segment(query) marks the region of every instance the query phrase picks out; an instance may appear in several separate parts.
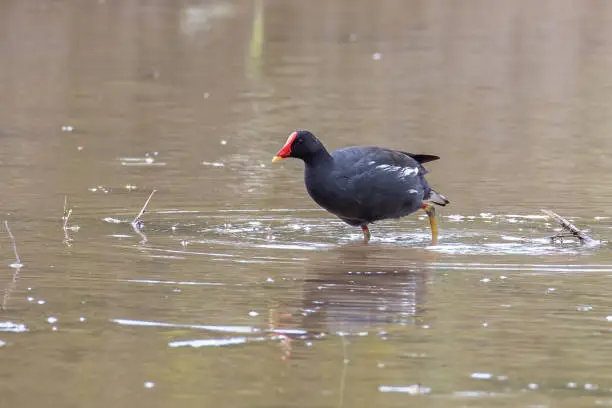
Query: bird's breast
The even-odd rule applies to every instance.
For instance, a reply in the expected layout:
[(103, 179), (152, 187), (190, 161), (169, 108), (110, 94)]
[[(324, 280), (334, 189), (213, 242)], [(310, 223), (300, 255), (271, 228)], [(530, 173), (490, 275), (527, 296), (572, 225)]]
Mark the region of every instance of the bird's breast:
[(333, 212), (334, 209), (339, 206), (348, 199), (346, 188), (342, 182), (344, 180), (336, 178), (331, 172), (315, 171), (306, 171), (305, 176), (305, 183), (308, 193), (314, 201), (321, 206)]

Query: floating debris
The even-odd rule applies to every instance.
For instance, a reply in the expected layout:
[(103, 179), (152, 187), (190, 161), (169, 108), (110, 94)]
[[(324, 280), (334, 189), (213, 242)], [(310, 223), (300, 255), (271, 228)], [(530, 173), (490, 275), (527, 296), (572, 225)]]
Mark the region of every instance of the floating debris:
[(557, 234), (551, 238), (551, 242), (559, 241), (563, 243), (563, 238), (572, 237), (577, 238), (580, 242), (581, 245), (592, 246), (597, 244), (599, 242), (596, 241), (584, 232), (580, 230), (568, 220), (553, 212), (553, 211), (542, 209), (541, 211), (559, 223), (562, 228), (566, 233)]

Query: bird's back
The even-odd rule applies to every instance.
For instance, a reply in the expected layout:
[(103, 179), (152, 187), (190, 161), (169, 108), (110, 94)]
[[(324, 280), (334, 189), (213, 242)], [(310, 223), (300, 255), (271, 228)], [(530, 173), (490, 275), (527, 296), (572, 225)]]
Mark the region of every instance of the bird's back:
[[(332, 153), (333, 164), (327, 168), (306, 169), (306, 184), (311, 197), (320, 205), (341, 218), (350, 224), (357, 225), (388, 218), (397, 218), (412, 213), (419, 208), (423, 199), (429, 192), (429, 185), (423, 176), (428, 172), (411, 154), (394, 150), (369, 146), (360, 146), (337, 150)], [(436, 156), (420, 156), (432, 158)]]

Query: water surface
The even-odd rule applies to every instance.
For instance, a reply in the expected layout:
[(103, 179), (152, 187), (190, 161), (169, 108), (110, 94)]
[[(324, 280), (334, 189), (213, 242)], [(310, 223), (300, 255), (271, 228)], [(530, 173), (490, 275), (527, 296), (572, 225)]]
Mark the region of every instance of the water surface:
[[(612, 268), (609, 240), (612, 230), (610, 148), (612, 41), (612, 4), (564, 1), (501, 1), (493, 7), (486, 2), (398, 1), (385, 2), (261, 0), (191, 2), (7, 1), (0, 3), (0, 95), (0, 167), (2, 171), (0, 211), (14, 236), (18, 259), (6, 227), (0, 234), (2, 309), (0, 313), (0, 406), (186, 406), (321, 407), (356, 406), (583, 407), (612, 405), (612, 376), (608, 364), (612, 310), (608, 289)], [(428, 165), (430, 182), (452, 201), (440, 214), (440, 242), (430, 247), (427, 221), (422, 214), (373, 225), (370, 245), (360, 243), (361, 233), (319, 209), (304, 192), (301, 162), (269, 163), (292, 130), (310, 128), (331, 149), (360, 144), (375, 144), (443, 157)], [(589, 231), (601, 244), (586, 249), (574, 242), (550, 243), (557, 227), (540, 209), (552, 209)], [(130, 224), (153, 189), (157, 189), (137, 232)], [(62, 218), (65, 210), (72, 210), (65, 227)]]

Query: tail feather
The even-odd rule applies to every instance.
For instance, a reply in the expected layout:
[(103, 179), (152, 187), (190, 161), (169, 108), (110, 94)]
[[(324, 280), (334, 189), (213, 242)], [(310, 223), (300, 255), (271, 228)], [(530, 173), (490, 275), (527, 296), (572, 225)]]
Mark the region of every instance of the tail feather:
[(434, 189), (430, 189), (430, 192), (429, 197), (425, 200), (441, 206), (445, 206), (451, 202), (443, 195), (435, 191)]

